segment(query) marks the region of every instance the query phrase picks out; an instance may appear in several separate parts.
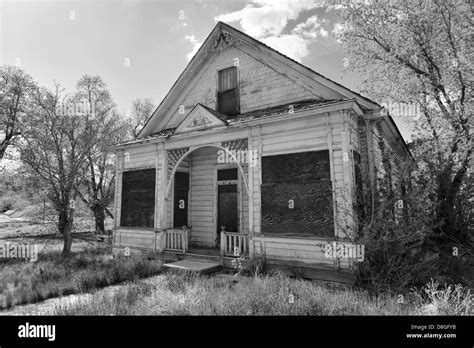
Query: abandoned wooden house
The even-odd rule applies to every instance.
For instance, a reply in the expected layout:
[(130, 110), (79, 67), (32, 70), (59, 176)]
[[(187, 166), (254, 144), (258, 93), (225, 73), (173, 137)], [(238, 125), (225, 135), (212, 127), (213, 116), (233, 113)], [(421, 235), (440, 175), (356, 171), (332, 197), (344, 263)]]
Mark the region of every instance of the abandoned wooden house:
[(353, 210), (357, 190), (373, 191), (379, 175), (388, 175), (382, 164), (382, 152), (390, 152), (394, 169), (408, 154), (406, 145), (391, 117), (376, 103), (328, 79), (234, 28), (219, 22), (158, 107), (151, 116), (136, 140), (114, 145), (117, 156), (115, 203), (114, 252), (143, 251), (168, 261), (193, 260), (230, 267), (233, 258), (240, 257), (255, 262), (264, 261), (265, 267), (305, 273), (307, 277), (338, 281), (351, 281), (353, 264), (363, 260), (363, 247), (350, 243), (358, 228), (358, 219)]

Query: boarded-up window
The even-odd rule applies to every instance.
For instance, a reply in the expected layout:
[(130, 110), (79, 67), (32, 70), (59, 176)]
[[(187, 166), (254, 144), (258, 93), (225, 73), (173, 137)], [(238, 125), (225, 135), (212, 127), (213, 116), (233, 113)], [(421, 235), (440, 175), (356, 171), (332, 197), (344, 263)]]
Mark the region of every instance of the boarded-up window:
[(332, 184), (330, 178), (329, 151), (319, 151), (270, 156), (263, 156), (262, 161), (262, 233), (266, 235), (295, 236), (295, 237), (328, 236), (334, 236), (332, 193)]
[(123, 173), (122, 188), (121, 219), (121, 226), (128, 227), (147, 227), (154, 228), (155, 187), (155, 181), (156, 169), (147, 169), (145, 170), (127, 171)]
[(218, 71), (218, 111), (223, 114), (231, 116), (240, 113), (239, 99), (239, 95), (237, 77), (237, 67), (231, 67)]

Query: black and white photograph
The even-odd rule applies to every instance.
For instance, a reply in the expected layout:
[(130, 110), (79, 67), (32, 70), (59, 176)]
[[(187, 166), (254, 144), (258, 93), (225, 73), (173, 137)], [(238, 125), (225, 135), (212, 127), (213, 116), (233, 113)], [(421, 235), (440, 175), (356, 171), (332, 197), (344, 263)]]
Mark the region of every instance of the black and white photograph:
[(473, 347), (474, 339), (474, 205), (473, 76), (474, 2), (467, 0), (0, 0), (0, 347), (71, 345), (187, 346), (339, 344)]

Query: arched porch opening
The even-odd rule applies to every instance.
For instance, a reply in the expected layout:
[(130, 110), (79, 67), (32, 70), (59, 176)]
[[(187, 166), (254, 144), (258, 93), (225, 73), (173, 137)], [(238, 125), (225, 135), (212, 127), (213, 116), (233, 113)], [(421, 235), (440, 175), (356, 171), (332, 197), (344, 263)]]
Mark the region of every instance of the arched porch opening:
[(170, 192), (172, 183), (176, 172), (183, 161), (188, 155), (192, 154), (196, 150), (208, 147), (215, 148), (225, 151), (234, 161), (237, 166), (240, 173), (243, 181), (244, 187), (248, 196), (250, 196), (250, 189), (248, 183), (248, 181), (242, 166), (237, 157), (230, 151), (221, 145), (209, 144), (207, 145), (202, 145), (194, 147), (190, 149), (185, 153), (181, 157), (176, 163), (172, 171), (166, 187), (166, 193), (165, 200), (169, 197)]

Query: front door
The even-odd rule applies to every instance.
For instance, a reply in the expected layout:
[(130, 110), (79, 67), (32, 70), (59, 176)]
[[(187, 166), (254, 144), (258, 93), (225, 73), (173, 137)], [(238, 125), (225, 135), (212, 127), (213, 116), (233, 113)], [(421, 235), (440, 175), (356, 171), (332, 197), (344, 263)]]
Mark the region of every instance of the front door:
[(188, 203), (189, 181), (189, 174), (184, 172), (176, 172), (174, 179), (174, 192), (173, 223), (173, 227), (178, 228), (188, 225)]
[(218, 188), (217, 211), (217, 246), (220, 246), (220, 233), (223, 229), (228, 232), (238, 232), (238, 196), (237, 173), (237, 169), (226, 169), (218, 171)]
[(219, 185), (218, 190), (218, 231), (220, 232), (224, 226), (225, 231), (230, 232), (237, 232), (238, 227), (237, 210), (237, 184), (227, 184), (225, 185)]

